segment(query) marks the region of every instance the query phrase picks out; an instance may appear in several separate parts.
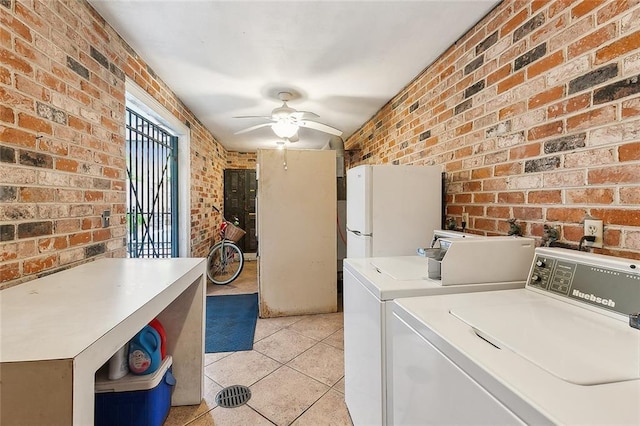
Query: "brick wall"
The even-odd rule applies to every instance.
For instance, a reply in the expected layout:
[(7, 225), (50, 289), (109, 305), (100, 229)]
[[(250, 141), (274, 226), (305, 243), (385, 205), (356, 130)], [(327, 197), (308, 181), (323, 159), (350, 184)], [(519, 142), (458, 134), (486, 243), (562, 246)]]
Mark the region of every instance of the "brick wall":
[(526, 235), (541, 238), (544, 224), (556, 226), (564, 243), (576, 245), (583, 233), (581, 222), (587, 214), (604, 220), (605, 247), (601, 252), (640, 260), (640, 1), (555, 0), (551, 1), (504, 1), (422, 73), (347, 140), (349, 166), (366, 163), (421, 164), (440, 164), (446, 172), (447, 214), (461, 223), (462, 212), (470, 213), (470, 232), (491, 235), (508, 233), (510, 218), (517, 218)]
[[(191, 236), (193, 256), (205, 256), (214, 228), (210, 205), (222, 202), (222, 172), (226, 163), (226, 151), (145, 63), (85, 1), (48, 1), (0, 0), (0, 289), (99, 257), (125, 257), (125, 177), (124, 136), (125, 78), (131, 78), (191, 129)], [(101, 228), (100, 214), (108, 208), (112, 212), (110, 228)]]
[(227, 169), (256, 169), (256, 165), (257, 157), (256, 152), (244, 152), (228, 151), (227, 155), (226, 166)]

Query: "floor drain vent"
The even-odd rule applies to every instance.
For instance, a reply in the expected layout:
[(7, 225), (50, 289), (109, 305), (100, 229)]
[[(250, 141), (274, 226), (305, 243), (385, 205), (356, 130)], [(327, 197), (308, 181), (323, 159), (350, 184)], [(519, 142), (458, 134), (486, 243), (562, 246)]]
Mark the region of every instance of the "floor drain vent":
[(246, 403), (251, 397), (251, 391), (248, 387), (241, 385), (233, 385), (223, 389), (217, 394), (215, 399), (217, 404), (222, 407), (228, 408), (232, 408), (240, 406)]

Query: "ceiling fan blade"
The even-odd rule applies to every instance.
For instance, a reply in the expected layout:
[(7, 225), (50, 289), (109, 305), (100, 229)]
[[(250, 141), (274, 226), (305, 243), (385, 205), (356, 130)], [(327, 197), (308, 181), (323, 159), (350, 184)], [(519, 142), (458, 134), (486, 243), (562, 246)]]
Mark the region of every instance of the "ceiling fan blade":
[(257, 118), (269, 120), (272, 120), (272, 117), (270, 116), (236, 116), (232, 118)]
[(309, 120), (303, 120), (296, 123), (300, 126), (320, 131), (337, 136), (342, 136), (343, 132), (339, 130), (325, 124)]
[(291, 116), (295, 117), (296, 120), (301, 120), (315, 118), (319, 118), (319, 115), (316, 114), (312, 112), (306, 111), (297, 111), (290, 114)]
[(264, 124), (260, 124), (235, 132), (236, 135), (249, 132), (263, 127), (272, 126), (272, 123), (262, 123)]

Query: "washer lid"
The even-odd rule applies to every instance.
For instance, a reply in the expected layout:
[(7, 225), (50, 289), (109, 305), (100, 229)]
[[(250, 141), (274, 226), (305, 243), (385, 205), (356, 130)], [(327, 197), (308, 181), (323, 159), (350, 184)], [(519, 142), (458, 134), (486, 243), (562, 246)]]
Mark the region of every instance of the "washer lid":
[(385, 274), (396, 280), (404, 281), (413, 280), (428, 279), (428, 262), (427, 258), (419, 256), (403, 256), (401, 257), (388, 257), (376, 258), (370, 262), (372, 266), (376, 268), (380, 272)]
[(469, 306), (451, 309), (450, 313), (473, 328), (477, 335), (503, 350), (508, 349), (563, 380), (580, 385), (592, 385), (640, 379), (640, 331), (633, 329), (622, 321), (562, 302), (550, 299), (546, 301), (519, 303), (509, 305)]

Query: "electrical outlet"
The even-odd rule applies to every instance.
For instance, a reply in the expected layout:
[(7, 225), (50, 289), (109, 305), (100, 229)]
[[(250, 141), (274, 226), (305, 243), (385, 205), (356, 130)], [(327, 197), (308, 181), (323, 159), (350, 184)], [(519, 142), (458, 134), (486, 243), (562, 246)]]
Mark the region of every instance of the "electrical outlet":
[(596, 238), (594, 242), (585, 241), (584, 245), (588, 247), (592, 247), (603, 248), (603, 221), (594, 219), (585, 219), (584, 224), (584, 235), (591, 236), (595, 236)]

